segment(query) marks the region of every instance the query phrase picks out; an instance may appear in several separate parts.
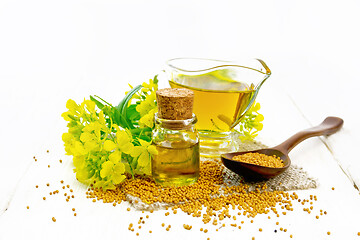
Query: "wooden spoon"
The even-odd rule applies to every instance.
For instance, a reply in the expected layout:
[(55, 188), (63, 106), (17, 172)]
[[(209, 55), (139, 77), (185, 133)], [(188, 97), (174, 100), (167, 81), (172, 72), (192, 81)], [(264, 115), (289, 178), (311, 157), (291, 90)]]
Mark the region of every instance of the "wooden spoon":
[[(236, 173), (243, 176), (246, 180), (250, 180), (252, 181), (268, 179), (276, 176), (282, 173), (290, 166), (291, 162), (288, 153), (298, 144), (304, 140), (311, 137), (325, 135), (330, 135), (338, 131), (342, 126), (344, 121), (340, 118), (336, 117), (327, 117), (320, 125), (301, 131), (297, 133), (282, 143), (272, 148), (243, 152), (234, 152), (221, 155), (222, 162), (227, 168)], [(260, 153), (272, 156), (274, 155), (281, 158), (284, 164), (284, 167), (278, 168), (274, 168), (261, 166), (253, 164), (246, 163), (238, 161), (232, 159), (234, 156), (249, 153)]]

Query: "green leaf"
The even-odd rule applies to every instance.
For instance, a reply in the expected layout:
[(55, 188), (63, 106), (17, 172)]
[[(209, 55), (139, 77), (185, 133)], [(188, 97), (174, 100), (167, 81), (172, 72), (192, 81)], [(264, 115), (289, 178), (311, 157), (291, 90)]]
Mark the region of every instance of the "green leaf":
[(104, 106), (106, 106), (92, 96), (90, 94), (90, 98), (94, 103), (95, 101), (96, 106), (100, 109), (103, 109)]
[(125, 128), (135, 128), (131, 121), (130, 120), (127, 115), (128, 104), (134, 94), (139, 91), (142, 87), (142, 85), (138, 85), (129, 91), (122, 101), (119, 104), (116, 108), (120, 113), (120, 117), (119, 121), (123, 124), (120, 125)]
[(137, 104), (131, 104), (127, 109), (127, 115), (128, 119), (132, 121), (133, 125), (134, 123), (134, 122), (139, 120), (140, 118), (140, 113), (136, 111), (136, 108)]
[(158, 75), (155, 75), (153, 79), (154, 84), (157, 84), (158, 82)]

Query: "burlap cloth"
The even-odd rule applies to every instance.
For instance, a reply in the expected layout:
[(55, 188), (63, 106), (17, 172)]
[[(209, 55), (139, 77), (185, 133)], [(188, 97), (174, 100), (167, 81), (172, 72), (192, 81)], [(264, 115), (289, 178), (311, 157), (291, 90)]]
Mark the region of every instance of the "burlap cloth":
[[(260, 182), (260, 184), (266, 183), (267, 187), (267, 191), (288, 191), (306, 189), (316, 188), (318, 184), (317, 180), (309, 175), (303, 168), (295, 165), (291, 165), (286, 171), (279, 175), (273, 178), (266, 181)], [(150, 204), (143, 203), (140, 199), (129, 194), (127, 194), (126, 197), (127, 201), (131, 203), (133, 207), (139, 210), (153, 210), (160, 209), (171, 206), (170, 204), (157, 202)], [(244, 184), (244, 178), (224, 167), (223, 172), (224, 182), (224, 186), (232, 186), (237, 185), (240, 183)], [(239, 151), (249, 151), (268, 147), (260, 142), (257, 142), (253, 142), (239, 143)], [(256, 188), (256, 185), (259, 185), (259, 182), (245, 182), (249, 187), (250, 191)], [(202, 161), (206, 159), (201, 159)]]

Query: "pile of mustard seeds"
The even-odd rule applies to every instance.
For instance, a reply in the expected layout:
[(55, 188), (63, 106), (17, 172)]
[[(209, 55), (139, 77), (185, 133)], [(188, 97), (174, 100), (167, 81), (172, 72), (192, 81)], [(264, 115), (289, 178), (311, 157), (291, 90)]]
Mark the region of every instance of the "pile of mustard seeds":
[(252, 152), (244, 154), (234, 156), (232, 159), (233, 160), (241, 162), (248, 163), (261, 166), (273, 168), (280, 168), (284, 167), (284, 165), (283, 160), (276, 156), (270, 156), (265, 154), (257, 153), (250, 153)]

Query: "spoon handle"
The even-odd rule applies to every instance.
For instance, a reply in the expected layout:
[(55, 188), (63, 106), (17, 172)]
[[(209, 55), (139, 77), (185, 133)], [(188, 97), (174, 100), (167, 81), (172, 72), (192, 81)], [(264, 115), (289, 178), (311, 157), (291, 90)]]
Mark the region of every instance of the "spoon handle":
[(282, 143), (274, 147), (274, 149), (276, 149), (284, 153), (288, 153), (297, 145), (304, 140), (311, 137), (325, 135), (327, 136), (332, 134), (338, 131), (342, 126), (344, 122), (341, 118), (335, 117), (327, 117), (320, 125), (301, 131), (292, 136), (288, 139)]

